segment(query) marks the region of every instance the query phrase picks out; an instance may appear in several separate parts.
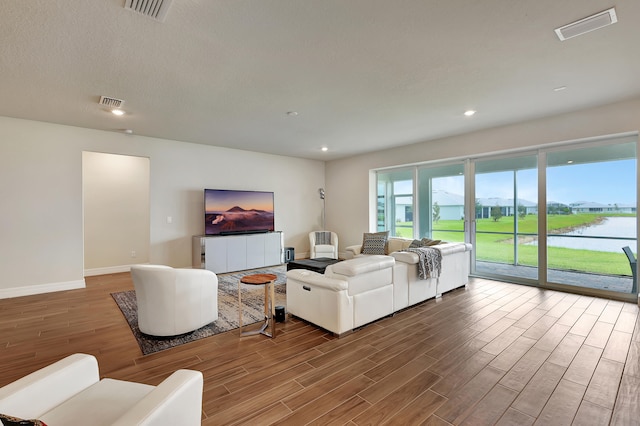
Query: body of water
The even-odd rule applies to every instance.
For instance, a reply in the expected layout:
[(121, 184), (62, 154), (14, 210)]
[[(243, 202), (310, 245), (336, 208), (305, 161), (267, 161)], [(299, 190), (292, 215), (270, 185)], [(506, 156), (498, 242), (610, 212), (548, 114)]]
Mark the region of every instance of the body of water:
[[(636, 235), (636, 217), (608, 217), (601, 223), (580, 228), (568, 233), (548, 236), (547, 246), (610, 252), (621, 252), (623, 246), (629, 246), (635, 253), (637, 244)], [(537, 245), (537, 241), (534, 241), (528, 245)], [(621, 239), (622, 238), (634, 238), (633, 240)]]

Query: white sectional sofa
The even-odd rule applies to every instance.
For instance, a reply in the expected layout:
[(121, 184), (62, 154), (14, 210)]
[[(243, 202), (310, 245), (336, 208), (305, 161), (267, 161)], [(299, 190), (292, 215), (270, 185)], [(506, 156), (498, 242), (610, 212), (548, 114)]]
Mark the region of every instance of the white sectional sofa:
[(289, 313), (306, 320), (334, 333), (340, 335), (394, 312), (393, 295), (394, 290), (393, 279), (393, 268), (396, 261), (392, 256), (374, 255), (336, 263), (327, 267), (324, 274), (302, 269), (288, 270), (286, 287), (287, 309)]
[[(442, 269), (439, 277), (423, 280), (418, 277), (418, 255), (414, 253), (401, 251), (408, 248), (413, 240), (399, 237), (390, 237), (387, 241), (387, 253), (396, 259), (397, 266), (394, 270), (394, 283), (403, 284), (400, 288), (395, 289), (396, 299), (394, 301), (396, 310), (409, 306), (434, 297), (438, 297), (447, 292), (467, 284), (470, 270), (470, 253), (473, 245), (465, 243), (443, 243), (433, 246), (442, 252)], [(361, 253), (362, 245), (357, 245), (346, 247), (346, 259), (367, 256)]]
[(287, 309), (289, 313), (315, 324), (332, 332), (337, 335), (342, 335), (356, 328), (410, 306), (431, 298), (438, 297), (446, 292), (465, 285), (468, 281), (471, 245), (462, 243), (447, 243), (436, 246), (442, 253), (442, 269), (439, 277), (420, 279), (418, 273), (419, 256), (415, 253), (398, 251), (407, 247), (412, 241), (398, 238), (391, 238), (389, 247), (396, 250), (387, 255), (360, 255), (360, 246), (348, 247), (353, 257), (347, 260), (328, 266), (324, 274), (301, 269), (295, 269), (287, 272)]

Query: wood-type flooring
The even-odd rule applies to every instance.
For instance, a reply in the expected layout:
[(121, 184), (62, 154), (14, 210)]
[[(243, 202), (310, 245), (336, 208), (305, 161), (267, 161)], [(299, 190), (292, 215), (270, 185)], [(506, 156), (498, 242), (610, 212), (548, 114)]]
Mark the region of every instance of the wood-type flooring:
[(302, 320), (291, 318), (279, 325), (276, 340), (261, 335), (241, 338), (232, 331), (144, 357), (110, 293), (134, 288), (128, 273), (88, 277), (84, 289), (0, 300), (0, 387), (71, 353), (82, 352), (97, 356), (102, 376), (153, 384), (157, 384), (178, 368), (198, 369), (205, 375), (202, 424), (357, 425), (395, 424), (400, 425), (571, 425), (634, 425), (640, 423), (640, 325), (638, 305), (481, 279), (471, 279), (468, 286), (445, 294), (441, 299), (430, 300), (366, 326), (340, 339)]

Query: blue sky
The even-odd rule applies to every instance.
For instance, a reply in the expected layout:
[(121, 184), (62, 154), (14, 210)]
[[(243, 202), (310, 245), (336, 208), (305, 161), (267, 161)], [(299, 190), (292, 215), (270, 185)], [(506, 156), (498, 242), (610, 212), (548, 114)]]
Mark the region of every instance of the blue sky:
[[(566, 204), (583, 201), (597, 202), (603, 204), (618, 204), (623, 205), (636, 203), (636, 193), (635, 160), (622, 160), (597, 163), (592, 163), (551, 167), (547, 169), (547, 200)], [(513, 198), (513, 172), (497, 172), (478, 175), (476, 181), (476, 198), (488, 198), (492, 197)], [(533, 202), (537, 202), (537, 170), (525, 170), (518, 173), (518, 197)], [(461, 176), (434, 179), (434, 189), (445, 190), (449, 192), (462, 195), (464, 191), (464, 183)]]
[(547, 199), (562, 202), (592, 201), (604, 204), (636, 204), (636, 183), (635, 160), (622, 160), (620, 161), (584, 164), (555, 167), (547, 169)]

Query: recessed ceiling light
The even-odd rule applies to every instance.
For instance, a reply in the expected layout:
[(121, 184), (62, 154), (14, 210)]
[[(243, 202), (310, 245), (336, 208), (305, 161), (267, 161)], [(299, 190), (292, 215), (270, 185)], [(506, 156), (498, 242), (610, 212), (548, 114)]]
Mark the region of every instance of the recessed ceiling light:
[(464, 112), (464, 115), (468, 117), (472, 116), (477, 112), (474, 110), (468, 110)]
[(323, 147), (320, 149), (324, 152), (328, 151), (328, 147)]
[(297, 116), (298, 114), (298, 112), (294, 111), (288, 111), (286, 114), (289, 116)]
[(130, 135), (133, 134), (133, 130), (131, 129), (125, 129), (123, 132), (126, 134)]
[(553, 88), (553, 91), (557, 92), (565, 90), (568, 87), (564, 86), (561, 86)]
[(121, 116), (125, 114), (125, 112), (123, 110), (119, 109), (112, 109), (111, 111), (114, 115), (119, 116)]
[(567, 164), (572, 164), (573, 162), (573, 160), (569, 160), (568, 159)]

